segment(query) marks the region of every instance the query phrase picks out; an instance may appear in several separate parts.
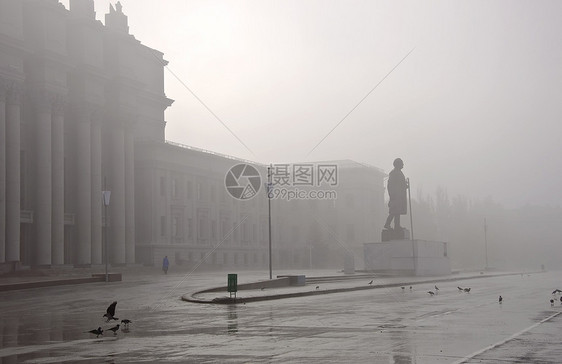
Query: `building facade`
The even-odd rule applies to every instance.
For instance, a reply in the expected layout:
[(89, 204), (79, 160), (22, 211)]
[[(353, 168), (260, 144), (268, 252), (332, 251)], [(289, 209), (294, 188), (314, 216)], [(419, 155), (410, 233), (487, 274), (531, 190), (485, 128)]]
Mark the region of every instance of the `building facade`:
[[(362, 243), (373, 241), (383, 221), (384, 173), (376, 168), (347, 161), (335, 161), (341, 178), (335, 189), (338, 193), (335, 199), (272, 200), (271, 214), (265, 188), (250, 200), (234, 199), (225, 188), (225, 175), (236, 163), (252, 164), (266, 180), (267, 166), (165, 141), (165, 111), (173, 102), (164, 93), (164, 68), (167, 63), (162, 53), (144, 45), (129, 33), (127, 18), (119, 2), (105, 16), (105, 25), (95, 19), (94, 0), (71, 0), (68, 10), (56, 0), (1, 0), (0, 8), (0, 264), (16, 263), (23, 266), (39, 267), (64, 265), (85, 266), (104, 264), (106, 242), (108, 261), (113, 265), (141, 264), (158, 265), (166, 254), (173, 265), (220, 267), (266, 267), (269, 262), (269, 216), (272, 222), (273, 264), (277, 267), (319, 267), (337, 259), (341, 252), (361, 250)], [(111, 191), (109, 206), (102, 203), (102, 191)]]
[(128, 33), (127, 19), (119, 5), (106, 15), (105, 25), (95, 20), (94, 5), (92, 0), (70, 0), (70, 11), (56, 0), (3, 0), (0, 4), (0, 134), (2, 149), (0, 155), (0, 218), (3, 233), (0, 237), (0, 262), (19, 261), (24, 265), (43, 266), (70, 264), (80, 265), (101, 264), (103, 253), (102, 234), (105, 218), (102, 214), (101, 191), (105, 189), (113, 191), (108, 212), (110, 220), (108, 257), (112, 264), (130, 264), (135, 262), (134, 142), (139, 139), (164, 139), (164, 110), (173, 102), (164, 95), (163, 67), (166, 63), (160, 52), (145, 46)]
[[(137, 262), (149, 265), (158, 265), (166, 255), (174, 265), (183, 265), (189, 268), (202, 267), (216, 269), (228, 267), (265, 268), (269, 265), (269, 223), (271, 219), (272, 265), (278, 269), (289, 268), (323, 268), (343, 266), (345, 256), (351, 255), (361, 262), (363, 243), (377, 241), (385, 218), (383, 181), (385, 174), (377, 168), (347, 160), (312, 163), (293, 163), (273, 164), (271, 170), (265, 165), (170, 142), (165, 143), (149, 141), (136, 144), (136, 210)], [(246, 199), (234, 198), (226, 189), (226, 174), (236, 165), (251, 165), (259, 172), (261, 187), (254, 197)], [(311, 172), (310, 176), (316, 178), (316, 166), (332, 166), (337, 179), (333, 184), (318, 186), (295, 185), (291, 182), (293, 167), (308, 167)], [(272, 174), (272, 191), (299, 191), (305, 193), (299, 197), (273, 193), (268, 198), (266, 186), (268, 174)], [(282, 178), (275, 173), (282, 166), (288, 171), (286, 184), (275, 183)]]

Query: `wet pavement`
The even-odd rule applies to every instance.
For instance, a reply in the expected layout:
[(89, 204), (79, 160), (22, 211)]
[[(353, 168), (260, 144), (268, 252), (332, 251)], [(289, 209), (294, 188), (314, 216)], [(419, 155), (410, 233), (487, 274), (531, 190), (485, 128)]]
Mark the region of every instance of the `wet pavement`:
[[(183, 363), (435, 363), (560, 363), (562, 356), (561, 338), (562, 306), (558, 296), (553, 307), (550, 302), (553, 290), (562, 286), (556, 272), (491, 277), (439, 282), (439, 293), (431, 297), (427, 292), (435, 288), (430, 282), (413, 284), (412, 288), (391, 287), (231, 305), (196, 304), (182, 301), (181, 295), (211, 287), (226, 285), (226, 272), (193, 274), (124, 274), (122, 282), (94, 283), (3, 292), (0, 296), (0, 363), (57, 363), (61, 362), (106, 363), (172, 362)], [(105, 323), (102, 316), (110, 302), (118, 300), (116, 317), (133, 320), (128, 330), (119, 330), (116, 335), (106, 330), (115, 323)], [(239, 284), (267, 278), (268, 272), (239, 272)], [(340, 283), (336, 286), (363, 286), (369, 284), (360, 279)], [(86, 332), (99, 326), (107, 331), (98, 338)], [(326, 275), (328, 272), (282, 272), (312, 275)], [(383, 284), (397, 278), (375, 278), (375, 284)], [(460, 292), (456, 286), (471, 287), (470, 293)], [(497, 302), (500, 293), (504, 299), (501, 305)], [(328, 289), (327, 283), (319, 285), (319, 289)], [(303, 288), (316, 290), (316, 285)]]

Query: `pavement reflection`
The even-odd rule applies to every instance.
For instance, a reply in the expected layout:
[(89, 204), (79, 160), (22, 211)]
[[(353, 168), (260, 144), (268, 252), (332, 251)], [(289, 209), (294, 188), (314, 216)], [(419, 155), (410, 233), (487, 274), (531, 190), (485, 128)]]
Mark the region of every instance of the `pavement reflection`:
[[(184, 302), (179, 297), (187, 291), (226, 284), (226, 273), (198, 275), (137, 276), (125, 277), (124, 282), (42, 288), (9, 292), (0, 296), (0, 363), (122, 362), (295, 363), (339, 363), (343, 362), (417, 364), (423, 363), (500, 362), (558, 363), (562, 352), (558, 344), (562, 336), (557, 329), (561, 323), (562, 306), (558, 296), (556, 306), (550, 306), (551, 291), (558, 285), (558, 274), (553, 273), (496, 277), (463, 281), (463, 286), (472, 287), (471, 293), (460, 292), (455, 281), (439, 284), (439, 295), (430, 296), (426, 293), (433, 285), (426, 284), (414, 285), (412, 290), (396, 287), (232, 305), (203, 305)], [(117, 322), (106, 323), (102, 316), (112, 300), (118, 301), (115, 316), (132, 320), (128, 328), (122, 327), (115, 336), (109, 330), (98, 338), (87, 332), (100, 326), (106, 330)], [(242, 273), (242, 280), (263, 279), (261, 272)], [(505, 299), (498, 305), (499, 293)]]

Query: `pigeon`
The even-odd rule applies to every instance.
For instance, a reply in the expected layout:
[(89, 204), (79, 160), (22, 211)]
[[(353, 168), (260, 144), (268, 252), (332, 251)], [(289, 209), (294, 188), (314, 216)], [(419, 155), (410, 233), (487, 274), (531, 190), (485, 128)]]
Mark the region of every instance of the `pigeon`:
[(412, 286), (410, 286), (409, 289), (412, 290)]
[(128, 319), (124, 319), (120, 321), (122, 322), (121, 323), (126, 327), (128, 327), (129, 324), (133, 322), (132, 321)]
[(554, 306), (554, 300), (552, 299), (550, 299), (551, 306)]
[(371, 281), (367, 284), (372, 285), (373, 281), (372, 279)]
[(317, 285), (315, 289), (317, 290), (321, 287), (318, 286)]
[(107, 312), (102, 316), (107, 318), (106, 322), (108, 322), (111, 320), (118, 320), (118, 318), (113, 316), (115, 315), (115, 310), (117, 302), (115, 301), (107, 308)]
[(263, 290), (261, 291), (265, 290), (265, 287), (261, 287), (260, 290)]
[(427, 293), (431, 296), (433, 296), (435, 293), (432, 291), (428, 291)]
[(100, 336), (98, 335), (103, 335), (103, 331), (100, 326), (96, 329), (88, 331), (88, 333), (95, 334), (96, 336), (96, 338)]
[(502, 296), (500, 295), (498, 300), (499, 304), (501, 304), (503, 300)]
[(459, 287), (457, 287), (459, 291), (463, 291), (463, 288), (462, 288), (458, 286)]
[(472, 288), (464, 288), (464, 292), (465, 292), (469, 293), (471, 289)]
[(560, 297), (561, 305), (562, 303), (562, 297)]
[(118, 323), (117, 325), (113, 327), (108, 329), (109, 330), (113, 331), (114, 333), (114, 335), (116, 335), (118, 330), (119, 330), (120, 325)]
[(401, 288), (404, 292), (405, 288), (403, 285)]
[(439, 288), (435, 285), (434, 287), (437, 294), (437, 291), (439, 291)]
[(552, 293), (553, 295), (556, 294), (562, 293), (562, 290), (558, 289), (555, 289)]

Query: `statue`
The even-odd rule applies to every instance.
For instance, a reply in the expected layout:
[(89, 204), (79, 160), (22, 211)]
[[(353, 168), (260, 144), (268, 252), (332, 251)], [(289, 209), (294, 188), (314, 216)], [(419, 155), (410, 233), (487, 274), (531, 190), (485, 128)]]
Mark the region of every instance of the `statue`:
[(384, 226), (385, 229), (392, 230), (391, 223), (394, 219), (394, 230), (397, 231), (404, 229), (400, 225), (400, 215), (404, 215), (407, 214), (407, 183), (403, 172), (401, 171), (404, 165), (403, 161), (399, 157), (393, 161), (394, 169), (389, 174), (387, 189), (390, 197), (389, 204), (389, 215)]

